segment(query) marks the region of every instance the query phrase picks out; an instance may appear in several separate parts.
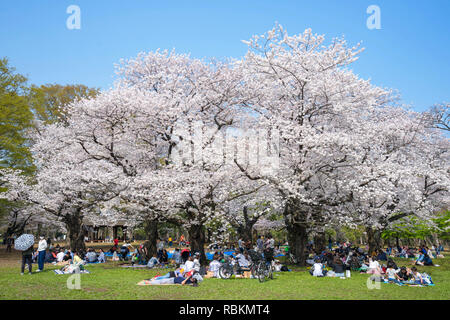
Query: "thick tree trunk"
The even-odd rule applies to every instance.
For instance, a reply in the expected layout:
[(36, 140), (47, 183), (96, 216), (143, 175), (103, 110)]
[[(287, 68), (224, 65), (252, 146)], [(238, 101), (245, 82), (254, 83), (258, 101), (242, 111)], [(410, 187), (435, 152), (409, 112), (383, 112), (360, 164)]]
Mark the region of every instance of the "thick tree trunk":
[(144, 228), (145, 234), (147, 239), (144, 243), (145, 248), (146, 247), (148, 254), (148, 255), (145, 260), (149, 260), (151, 257), (156, 256), (157, 252), (158, 227), (158, 223), (157, 221), (149, 219), (145, 221)]
[(244, 226), (239, 226), (237, 229), (238, 237), (242, 238), (243, 241), (246, 242), (250, 240), (251, 242), (252, 240), (252, 228), (253, 226), (246, 225)]
[(190, 245), (191, 252), (193, 253), (197, 252), (200, 253), (200, 262), (201, 264), (206, 266), (208, 264), (204, 248), (205, 242), (205, 238), (204, 229), (203, 225), (191, 225), (188, 230)]
[[(294, 212), (295, 208), (292, 203), (288, 201), (285, 206), (283, 214), (285, 221), (290, 252), (296, 259), (298, 265), (302, 266), (306, 266), (306, 249), (308, 238), (308, 232), (306, 222), (299, 220), (299, 215)], [(298, 219), (294, 219), (295, 215)]]
[(84, 243), (85, 232), (84, 227), (82, 222), (83, 218), (80, 208), (73, 213), (67, 215), (63, 218), (68, 232), (69, 245), (71, 250), (74, 251), (85, 250), (85, 241)]
[(306, 256), (307, 234), (307, 230), (305, 226), (300, 224), (293, 224), (287, 226), (288, 236), (288, 241), (291, 253), (295, 256), (300, 266), (306, 266)]
[(366, 230), (369, 248), (369, 254), (377, 250), (381, 250), (382, 247), (381, 242), (381, 231), (377, 229), (373, 229), (370, 227), (366, 227)]
[(249, 216), (248, 211), (248, 207), (244, 205), (243, 209), (244, 223), (237, 225), (235, 225), (238, 236), (239, 237), (245, 242), (254, 240), (252, 239), (253, 233), (252, 235), (253, 230), (253, 226), (255, 225), (258, 220)]

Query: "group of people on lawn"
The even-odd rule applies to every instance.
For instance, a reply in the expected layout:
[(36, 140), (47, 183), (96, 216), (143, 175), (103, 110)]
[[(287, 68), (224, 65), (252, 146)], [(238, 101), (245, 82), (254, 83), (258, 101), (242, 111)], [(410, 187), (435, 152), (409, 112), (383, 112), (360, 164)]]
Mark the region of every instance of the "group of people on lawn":
[(45, 240), (45, 238), (41, 236), (36, 250), (33, 246), (22, 252), (22, 257), (21, 274), (23, 275), (25, 270), (25, 266), (28, 265), (29, 274), (32, 274), (32, 263), (37, 263), (38, 265), (36, 272), (41, 272), (44, 268), (44, 263), (52, 263), (55, 265), (62, 266), (61, 270), (64, 269), (69, 265), (73, 268), (78, 267), (82, 269), (84, 264), (91, 263), (102, 263), (106, 262), (105, 252), (101, 248), (98, 253), (92, 248), (85, 250), (80, 250), (76, 251), (59, 246), (59, 244), (53, 246), (50, 239)]
[[(367, 254), (362, 248), (352, 247), (350, 243), (341, 243), (334, 249), (327, 248), (318, 254), (310, 247), (310, 254), (306, 262), (311, 265), (310, 274), (317, 277), (327, 276), (345, 278), (346, 272), (357, 271), (380, 276), (390, 282), (413, 282), (422, 285), (427, 279), (414, 267), (410, 268), (403, 266), (399, 269), (392, 258), (394, 257), (409, 258), (414, 257), (413, 265), (428, 266), (434, 265), (431, 257), (442, 257), (443, 245), (429, 247), (423, 246), (418, 249), (410, 247), (388, 247), (386, 251), (380, 250)], [(170, 261), (162, 240), (157, 241), (157, 253), (150, 257), (145, 245), (141, 244), (136, 248), (125, 242), (121, 247), (115, 238), (114, 245), (109, 251), (113, 256), (112, 260), (131, 260), (131, 265), (138, 264), (145, 265), (149, 268), (161, 267), (171, 262), (179, 267), (163, 276), (158, 276), (148, 281), (164, 284), (173, 282), (173, 284), (197, 284), (203, 280), (203, 276), (219, 277), (218, 271), (226, 258), (223, 251), (216, 250), (208, 268), (201, 268), (199, 253), (192, 253), (187, 249), (175, 248)], [(82, 268), (86, 263), (106, 263), (106, 255), (102, 248), (97, 252), (92, 248), (85, 250), (75, 251), (52, 245), (50, 240), (46, 240), (41, 236), (36, 251), (33, 246), (22, 252), (22, 262), (21, 273), (23, 275), (26, 263), (31, 274), (33, 261), (38, 263), (38, 272), (43, 270), (45, 262), (64, 266), (69, 265)], [(251, 243), (239, 239), (238, 246), (231, 257), (241, 268), (248, 268), (252, 262), (249, 252), (253, 250), (260, 253), (270, 251), (273, 258), (276, 249), (274, 240), (270, 235), (266, 238), (259, 237), (256, 242), (256, 246), (252, 248)], [(387, 261), (387, 264), (380, 265), (380, 261)]]
[[(407, 249), (397, 250), (401, 254), (397, 255), (395, 251), (390, 248), (385, 251), (381, 250), (376, 250), (370, 255), (364, 252), (361, 248), (353, 247), (349, 244), (339, 245), (336, 249), (331, 250), (327, 248), (319, 254), (315, 252), (311, 253), (307, 263), (311, 265), (310, 274), (317, 277), (331, 276), (345, 279), (349, 275), (350, 271), (357, 271), (377, 276), (379, 280), (396, 283), (430, 284), (431, 278), (426, 274), (421, 274), (414, 265), (411, 269), (405, 266), (399, 268), (393, 260), (394, 257), (415, 257), (411, 264), (423, 266), (432, 266), (434, 265), (430, 256), (435, 256), (429, 248), (425, 246), (420, 247), (417, 251), (415, 248), (408, 248), (406, 255), (402, 255), (402, 251)], [(442, 256), (442, 246), (436, 255), (437, 256)], [(381, 265), (379, 261), (386, 261), (386, 264)]]

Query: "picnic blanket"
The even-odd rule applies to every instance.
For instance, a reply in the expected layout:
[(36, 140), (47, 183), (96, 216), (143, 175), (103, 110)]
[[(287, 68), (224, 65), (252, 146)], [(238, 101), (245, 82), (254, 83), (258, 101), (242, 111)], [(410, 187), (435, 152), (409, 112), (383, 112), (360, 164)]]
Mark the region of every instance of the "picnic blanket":
[(416, 282), (412, 280), (406, 281), (400, 281), (390, 282), (386, 279), (384, 279), (383, 283), (394, 283), (400, 286), (420, 287), (435, 286), (434, 282), (432, 280), (431, 276), (426, 273), (423, 273), (422, 276), (424, 283), (422, 284), (416, 283)]
[(427, 284), (429, 283), (420, 284), (413, 282), (415, 281), (411, 281), (393, 282), (389, 282), (388, 280), (384, 280), (383, 284), (384, 283), (394, 283), (398, 285), (399, 286), (419, 287), (435, 286), (435, 284), (433, 283)]
[[(175, 284), (171, 283), (161, 284), (162, 283), (157, 284), (150, 282), (152, 281), (147, 280), (143, 280), (139, 282), (138, 281), (137, 285), (144, 286), (150, 285), (155, 286), (182, 286), (179, 284)], [(191, 284), (184, 284), (187, 285), (193, 285)]]
[[(55, 274), (74, 274), (75, 272), (64, 271), (60, 270), (54, 270)], [(78, 273), (83, 274), (87, 274), (91, 273), (87, 270), (80, 270), (80, 272)]]

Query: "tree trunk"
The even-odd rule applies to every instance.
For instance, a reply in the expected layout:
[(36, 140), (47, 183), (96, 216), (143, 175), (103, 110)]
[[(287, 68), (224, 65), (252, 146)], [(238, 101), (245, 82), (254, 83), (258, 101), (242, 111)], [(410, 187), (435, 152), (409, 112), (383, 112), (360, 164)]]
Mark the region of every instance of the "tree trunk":
[(204, 228), (203, 225), (191, 225), (188, 230), (190, 245), (190, 247), (192, 254), (196, 252), (200, 253), (200, 263), (205, 266), (208, 265), (204, 248), (205, 240)]
[(315, 250), (317, 254), (319, 254), (325, 250), (326, 246), (326, 239), (324, 230), (319, 232), (318, 231), (314, 237), (314, 250)]
[(83, 218), (82, 214), (80, 209), (78, 209), (72, 214), (67, 214), (64, 218), (65, 225), (68, 232), (69, 244), (71, 250), (74, 251), (85, 250), (85, 241), (84, 243), (85, 232), (84, 227), (82, 222)]
[(302, 266), (306, 266), (306, 253), (305, 251), (307, 243), (307, 230), (305, 226), (301, 224), (293, 224), (287, 226), (289, 247), (291, 252), (296, 258), (298, 262), (298, 265)]
[(149, 260), (151, 257), (156, 256), (157, 252), (157, 248), (158, 230), (158, 221), (149, 219), (145, 221), (144, 228), (145, 234), (147, 239), (144, 243), (145, 248), (146, 247), (148, 254), (148, 255), (145, 260)]
[(366, 227), (366, 230), (369, 248), (369, 255), (371, 255), (374, 251), (379, 250), (381, 250), (382, 246), (381, 245), (381, 231), (377, 229), (375, 229), (375, 230), (370, 227)]
[(241, 225), (243, 226), (238, 226), (236, 230), (238, 234), (238, 238), (239, 237), (245, 242), (250, 241), (248, 240), (252, 241), (252, 233), (253, 225)]

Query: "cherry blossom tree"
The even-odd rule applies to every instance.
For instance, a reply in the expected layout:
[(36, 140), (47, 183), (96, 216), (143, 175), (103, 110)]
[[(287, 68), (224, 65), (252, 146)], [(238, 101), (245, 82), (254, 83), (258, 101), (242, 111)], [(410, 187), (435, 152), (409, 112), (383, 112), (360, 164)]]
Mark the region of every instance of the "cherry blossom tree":
[(358, 78), (347, 66), (356, 60), (361, 51), (357, 46), (348, 48), (344, 39), (333, 39), (330, 45), (325, 46), (323, 36), (313, 34), (309, 29), (302, 34), (290, 36), (279, 25), (263, 35), (254, 37), (248, 42), (249, 51), (241, 63), (245, 71), (245, 82), (255, 98), (247, 107), (258, 114), (259, 126), (278, 130), (280, 138), (280, 169), (267, 174), (256, 174), (252, 172), (254, 168), (236, 163), (241, 170), (251, 179), (261, 179), (270, 183), (280, 194), (284, 200), (284, 208), (283, 212), (291, 249), (301, 263), (305, 262), (305, 250), (308, 234), (314, 232), (324, 239), (326, 224), (332, 220), (338, 220), (343, 224), (351, 221), (350, 216), (338, 208), (344, 203), (352, 201), (352, 193), (341, 191), (338, 174), (342, 169), (356, 166), (364, 146), (371, 144), (367, 136), (366, 119), (376, 109), (384, 107), (394, 100), (392, 92), (371, 85), (369, 81)]

